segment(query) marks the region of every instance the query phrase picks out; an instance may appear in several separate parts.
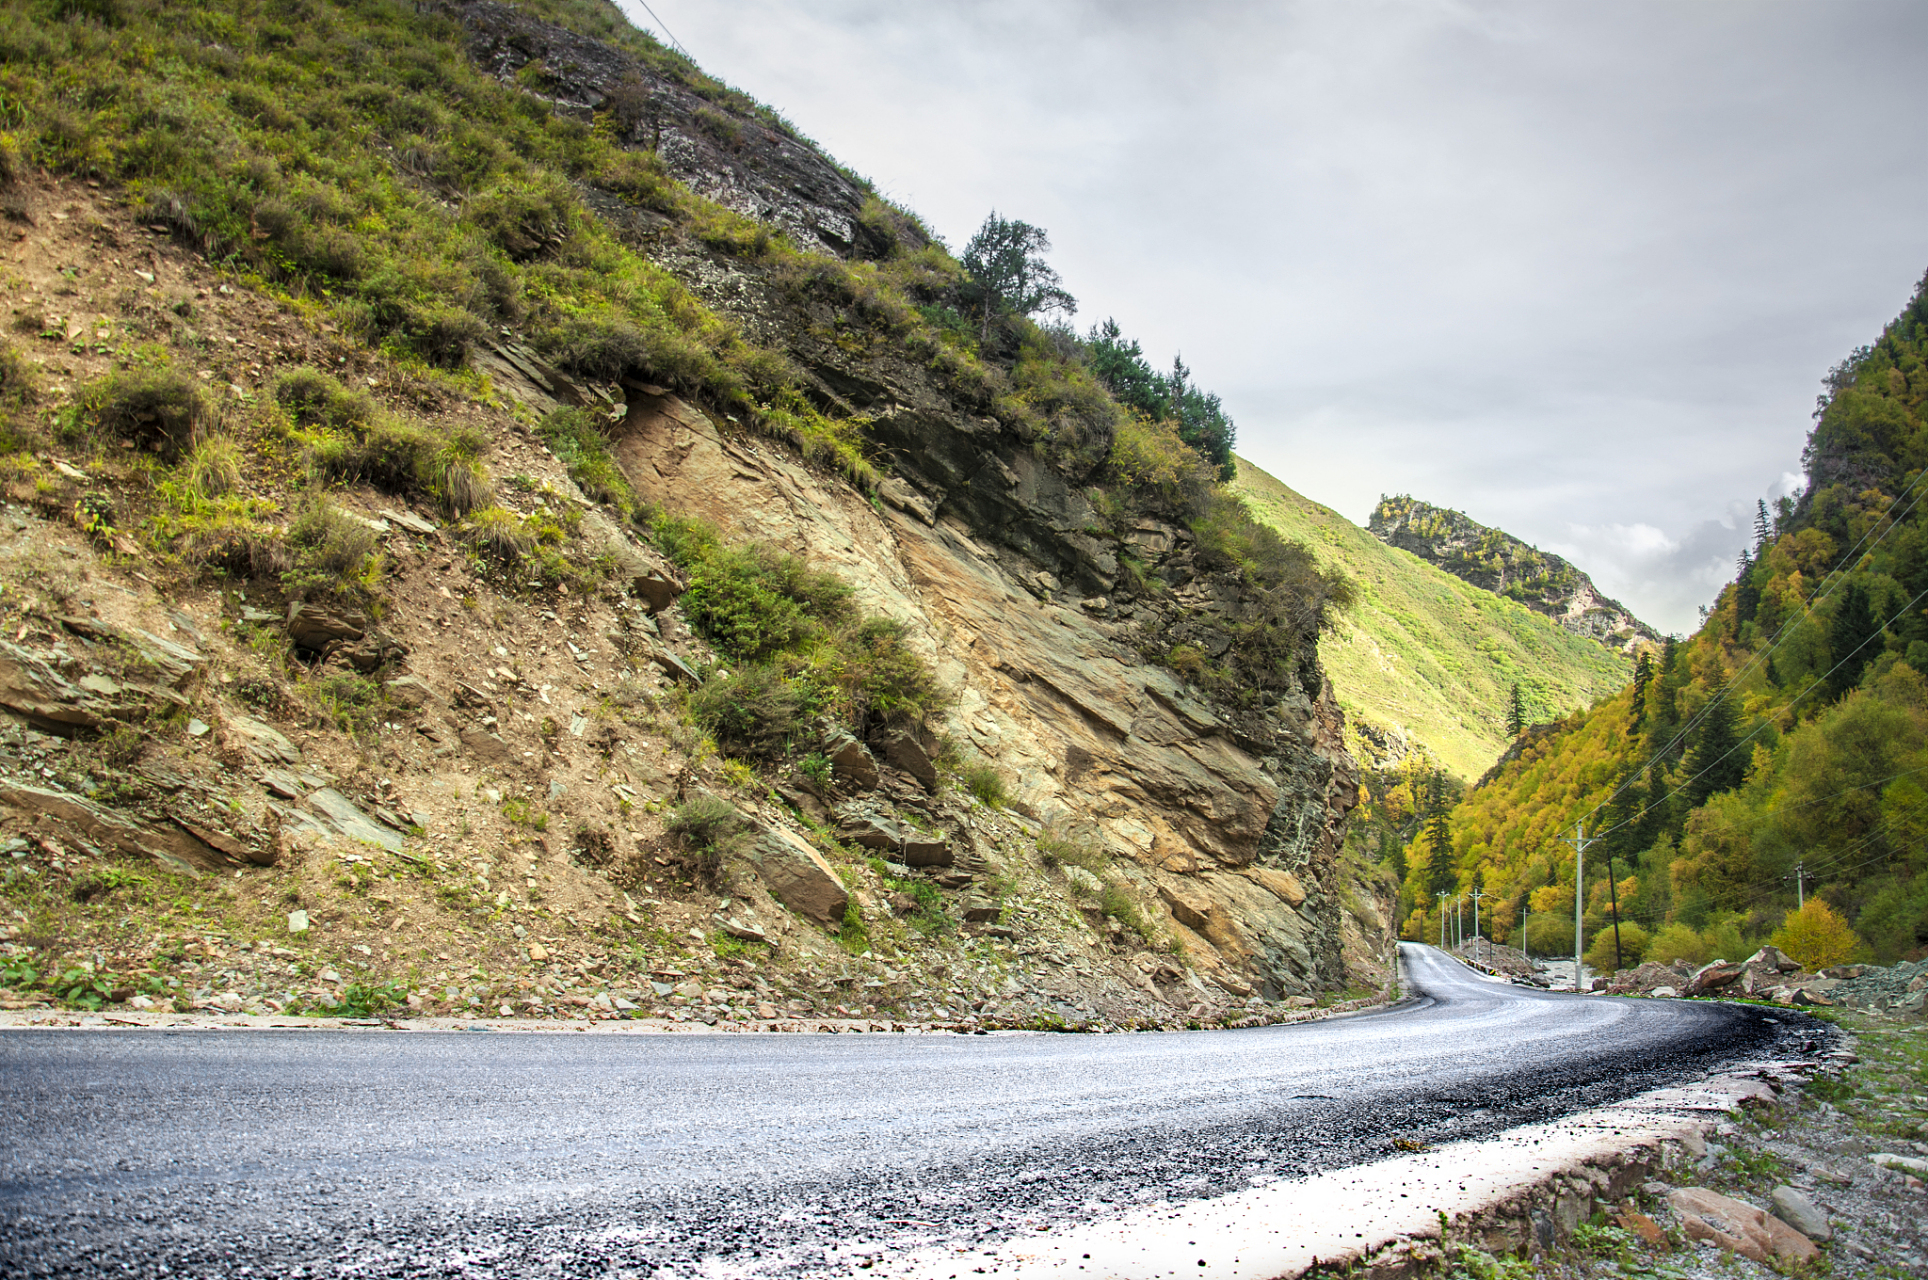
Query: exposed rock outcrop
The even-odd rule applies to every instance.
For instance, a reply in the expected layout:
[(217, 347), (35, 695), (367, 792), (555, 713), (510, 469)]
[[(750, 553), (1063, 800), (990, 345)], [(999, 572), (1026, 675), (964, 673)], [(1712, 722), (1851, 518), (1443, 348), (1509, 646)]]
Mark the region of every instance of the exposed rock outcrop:
[[(739, 534), (802, 551), (855, 585), (863, 608), (902, 621), (956, 695), (950, 731), (1014, 775), (1017, 807), (1041, 822), (1089, 823), (1139, 887), (1164, 900), (1198, 904), (1172, 911), (1170, 924), (1200, 968), (1238, 976), (1273, 999), (1342, 985), (1340, 904), (1332, 858), (1357, 786), (1355, 766), (1340, 744), (1341, 716), (1322, 680), (1261, 714), (1237, 717), (1215, 711), (1173, 671), (1147, 662), (1138, 646), (1141, 629), (1211, 628), (1216, 585), (1199, 581), (1189, 607), (1182, 596), (1082, 607), (1087, 591), (1114, 589), (1115, 560), (1082, 531), (1092, 523), (1087, 503), (1060, 473), (992, 434), (966, 435), (938, 404), (892, 419), (903, 473), (924, 493), (943, 494), (929, 522), (918, 511), (871, 504), (860, 492), (764, 442), (729, 434), (696, 408), (658, 388), (631, 387), (627, 418), (613, 434), (615, 458), (641, 496)], [(849, 783), (865, 785), (869, 755), (927, 782), (928, 755), (914, 740), (893, 734), (866, 748), (852, 740), (834, 744), (833, 765)], [(1143, 542), (1155, 565), (1187, 560), (1188, 533), (1164, 528), (1162, 555)], [(920, 390), (907, 378), (901, 399), (912, 402)], [(1040, 589), (1039, 572), (1062, 584)]]
[(1381, 499), (1368, 521), (1368, 530), (1386, 544), (1403, 549), (1479, 588), (1515, 600), (1576, 634), (1591, 637), (1612, 648), (1632, 653), (1641, 643), (1658, 641), (1659, 635), (1622, 605), (1599, 592), (1587, 575), (1561, 557), (1536, 549), (1501, 531), (1478, 523), (1459, 512), (1401, 496)]

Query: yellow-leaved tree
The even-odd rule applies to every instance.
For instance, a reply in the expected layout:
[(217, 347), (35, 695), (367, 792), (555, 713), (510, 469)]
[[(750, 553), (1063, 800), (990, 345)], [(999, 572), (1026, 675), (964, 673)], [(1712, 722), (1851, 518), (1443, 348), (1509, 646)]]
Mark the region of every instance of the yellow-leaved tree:
[(1783, 925), (1772, 937), (1772, 943), (1811, 972), (1848, 961), (1862, 944), (1848, 921), (1819, 898), (1810, 898), (1800, 910), (1788, 912)]

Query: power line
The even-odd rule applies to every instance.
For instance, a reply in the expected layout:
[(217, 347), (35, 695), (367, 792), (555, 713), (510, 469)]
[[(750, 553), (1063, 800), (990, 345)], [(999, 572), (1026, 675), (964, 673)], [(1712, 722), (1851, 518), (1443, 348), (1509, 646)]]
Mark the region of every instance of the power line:
[(1850, 578), (1864, 554), (1871, 554), (1902, 522), (1928, 492), (1916, 496), (1896, 515), (1895, 508), (1917, 488), (1928, 474), (1928, 467), (1919, 471), (1890, 506), (1885, 526), (1873, 545), (1863, 554), (1861, 549), (1882, 519), (1870, 525), (1836, 569), (1830, 572), (1804, 602), (1800, 613), (1785, 620), (1765, 648), (1750, 655), (1749, 661), (1727, 679), (1721, 687), (1666, 745), (1651, 754), (1646, 763), (1623, 780), (1619, 786), (1584, 816), (1590, 818), (1617, 797), (1639, 777), (1685, 742), (1688, 736), (1757, 664), (1764, 662), (1793, 636), (1796, 625), (1805, 620), (1817, 604), (1825, 601), (1839, 586)]
[[(1683, 788), (1702, 777), (1717, 765), (1745, 746), (1760, 734), (1777, 718), (1790, 710), (1817, 689), (1824, 687), (1826, 679), (1848, 662), (1875, 637), (1871, 636), (1861, 646), (1835, 663), (1827, 672), (1783, 705), (1761, 716), (1757, 726), (1726, 751), (1679, 784)], [(1919, 593), (1877, 629), (1876, 636), (1904, 616), (1921, 600), (1928, 597), (1928, 589)], [(1586, 816), (1590, 817), (1621, 794), (1632, 783), (1630, 777)], [(1631, 824), (1633, 820), (1629, 819), (1597, 833), (1596, 837), (1608, 834)], [(1656, 761), (1651, 760), (1638, 772), (1643, 773)]]
[(684, 45), (674, 36), (660, 18), (653, 11), (646, 0), (636, 0), (644, 10), (662, 31), (669, 41), (672, 47), (693, 63), (696, 61)]

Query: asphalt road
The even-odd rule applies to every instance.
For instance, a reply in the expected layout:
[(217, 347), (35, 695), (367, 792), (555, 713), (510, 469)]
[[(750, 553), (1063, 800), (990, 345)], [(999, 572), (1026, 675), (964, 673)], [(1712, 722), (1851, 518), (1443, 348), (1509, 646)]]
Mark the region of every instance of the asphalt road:
[(1801, 1050), (1799, 1029), (1738, 1006), (1561, 995), (1487, 983), (1427, 946), (1406, 946), (1412, 999), (1391, 1010), (1281, 1028), (1149, 1035), (599, 1036), (400, 1032), (0, 1031), (0, 1275), (584, 1276), (849, 1270), (854, 1254), (938, 1240), (983, 1241), (1128, 1205), (1204, 1197), (1390, 1155), (1397, 1139), (1439, 1143), (1555, 1116), (1692, 1076), (1737, 1055)]

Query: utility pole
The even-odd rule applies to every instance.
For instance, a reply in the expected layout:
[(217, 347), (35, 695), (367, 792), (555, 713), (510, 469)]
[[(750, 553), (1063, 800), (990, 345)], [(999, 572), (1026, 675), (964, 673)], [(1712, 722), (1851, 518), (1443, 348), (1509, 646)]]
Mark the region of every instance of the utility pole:
[(1456, 954), (1463, 949), (1463, 929), (1462, 908), (1463, 898), (1456, 893), (1453, 898), (1454, 904), (1454, 947)]
[(1797, 911), (1804, 908), (1804, 887), (1805, 873), (1804, 860), (1798, 860), (1794, 872), (1791, 878), (1795, 879), (1797, 886)]
[(1475, 889), (1470, 896), (1473, 902), (1475, 921), (1475, 962), (1478, 962), (1481, 949), (1480, 909), (1479, 904), (1484, 895), (1483, 890)]
[(1615, 943), (1616, 972), (1625, 967), (1621, 951), (1620, 928), (1617, 904), (1617, 890), (1613, 869), (1613, 857), (1610, 852), (1607, 856), (1607, 865)]
[(1584, 850), (1591, 841), (1586, 837), (1583, 822), (1576, 826), (1572, 841), (1576, 850), (1575, 896), (1574, 988), (1577, 994), (1581, 989), (1583, 969), (1583, 912), (1584, 904), (1583, 881)]
[(1440, 891), (1435, 894), (1439, 901), (1440, 929), (1440, 947), (1442, 951), (1446, 950), (1446, 919), (1444, 911), (1444, 901), (1447, 896), (1446, 892)]

